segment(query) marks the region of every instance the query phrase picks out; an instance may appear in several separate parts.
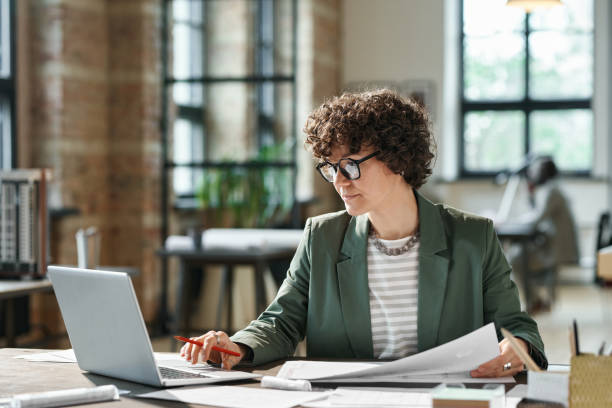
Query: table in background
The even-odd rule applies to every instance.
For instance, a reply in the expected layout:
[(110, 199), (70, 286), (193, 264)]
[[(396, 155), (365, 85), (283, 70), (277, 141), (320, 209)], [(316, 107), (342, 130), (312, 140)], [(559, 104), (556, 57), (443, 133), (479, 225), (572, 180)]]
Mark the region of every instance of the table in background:
[(7, 347), (15, 347), (15, 317), (14, 300), (19, 297), (41, 292), (52, 292), (52, 285), (50, 281), (46, 279), (21, 281), (22, 280), (0, 280), (0, 300), (6, 300), (6, 309), (3, 317), (4, 321), (5, 336), (7, 341)]
[[(233, 283), (234, 268), (239, 265), (253, 266), (255, 273), (255, 310), (258, 315), (267, 307), (266, 303), (263, 276), (266, 266), (273, 261), (286, 260), (290, 261), (295, 253), (295, 248), (257, 247), (250, 247), (243, 249), (226, 249), (216, 248), (181, 250), (173, 250), (163, 249), (157, 251), (157, 255), (163, 258), (176, 257), (179, 261), (179, 269), (180, 277), (175, 318), (178, 325), (171, 325), (173, 331), (188, 334), (191, 329), (190, 320), (189, 305), (197, 294), (197, 290), (200, 286), (200, 282), (194, 282), (194, 277), (206, 272), (206, 266), (219, 265), (223, 267), (219, 300), (217, 309), (216, 320), (217, 328), (221, 328), (221, 319), (225, 297), (226, 295), (228, 300), (226, 331), (231, 330), (231, 321), (233, 301), (231, 288)], [(160, 310), (158, 318), (163, 328), (168, 324), (168, 298), (166, 277), (162, 276)]]

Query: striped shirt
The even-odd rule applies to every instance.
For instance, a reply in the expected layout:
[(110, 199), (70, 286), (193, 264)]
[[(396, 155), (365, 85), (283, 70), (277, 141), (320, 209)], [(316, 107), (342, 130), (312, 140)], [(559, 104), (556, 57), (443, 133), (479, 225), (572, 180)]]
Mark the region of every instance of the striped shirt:
[[(390, 256), (383, 253), (374, 246), (374, 238), (369, 236), (367, 253), (368, 267), (369, 297), (374, 358), (400, 358), (417, 352), (417, 312), (418, 290), (418, 260), (419, 240), (413, 247), (403, 254), (395, 256)], [(410, 237), (397, 240), (380, 240), (387, 248), (395, 248), (402, 247)]]

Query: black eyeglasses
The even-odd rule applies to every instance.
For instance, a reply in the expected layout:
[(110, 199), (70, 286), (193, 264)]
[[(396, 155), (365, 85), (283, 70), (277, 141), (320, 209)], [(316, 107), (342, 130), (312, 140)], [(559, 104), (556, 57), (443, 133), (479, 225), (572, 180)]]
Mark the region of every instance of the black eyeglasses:
[(338, 170), (349, 180), (356, 180), (360, 178), (360, 169), (359, 164), (375, 156), (381, 152), (377, 151), (357, 160), (350, 158), (342, 158), (335, 164), (331, 163), (328, 161), (324, 161), (318, 164), (316, 168), (324, 179), (329, 182), (333, 182), (337, 174)]

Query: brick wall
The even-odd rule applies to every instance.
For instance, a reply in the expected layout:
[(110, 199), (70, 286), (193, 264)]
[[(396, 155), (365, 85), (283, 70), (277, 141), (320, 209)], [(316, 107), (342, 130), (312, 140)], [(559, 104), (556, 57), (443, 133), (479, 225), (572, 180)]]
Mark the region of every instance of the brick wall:
[[(140, 274), (135, 283), (145, 319), (150, 321), (154, 315), (156, 303), (158, 264), (153, 251), (159, 246), (160, 110), (160, 56), (160, 2), (153, 0), (28, 0), (27, 15), (17, 17), (28, 21), (28, 44), (20, 43), (19, 50), (27, 55), (29, 70), (29, 111), (25, 116), (29, 123), (29, 134), (19, 136), (29, 142), (31, 156), (23, 161), (34, 167), (47, 167), (53, 169), (54, 181), (51, 186), (51, 205), (79, 208), (80, 214), (52, 223), (52, 263), (77, 264), (74, 234), (79, 227), (97, 226), (101, 233), (101, 264), (140, 268)], [(53, 297), (41, 295), (32, 299), (32, 323), (44, 323), (53, 330), (64, 330)]]

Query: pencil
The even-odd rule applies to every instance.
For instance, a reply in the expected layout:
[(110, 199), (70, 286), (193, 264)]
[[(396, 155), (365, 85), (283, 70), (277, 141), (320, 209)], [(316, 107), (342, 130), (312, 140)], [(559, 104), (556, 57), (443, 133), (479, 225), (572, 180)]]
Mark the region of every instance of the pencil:
[(578, 329), (576, 319), (573, 319), (573, 330), (575, 347), (575, 351), (576, 355), (580, 355), (581, 354), (580, 351), (578, 333)]
[(542, 371), (528, 354), (522, 349), (517, 340), (507, 329), (501, 327), (501, 332), (504, 337), (509, 341), (511, 346), (519, 357), (523, 363), (529, 370), (534, 371)]
[[(229, 354), (233, 356), (240, 357), (241, 355), (240, 353), (229, 350), (215, 345), (214, 346), (213, 344), (212, 349), (222, 353)], [(193, 340), (185, 337), (179, 336), (174, 336), (174, 338), (181, 341), (190, 343), (198, 346), (203, 347), (203, 343), (199, 341)]]

